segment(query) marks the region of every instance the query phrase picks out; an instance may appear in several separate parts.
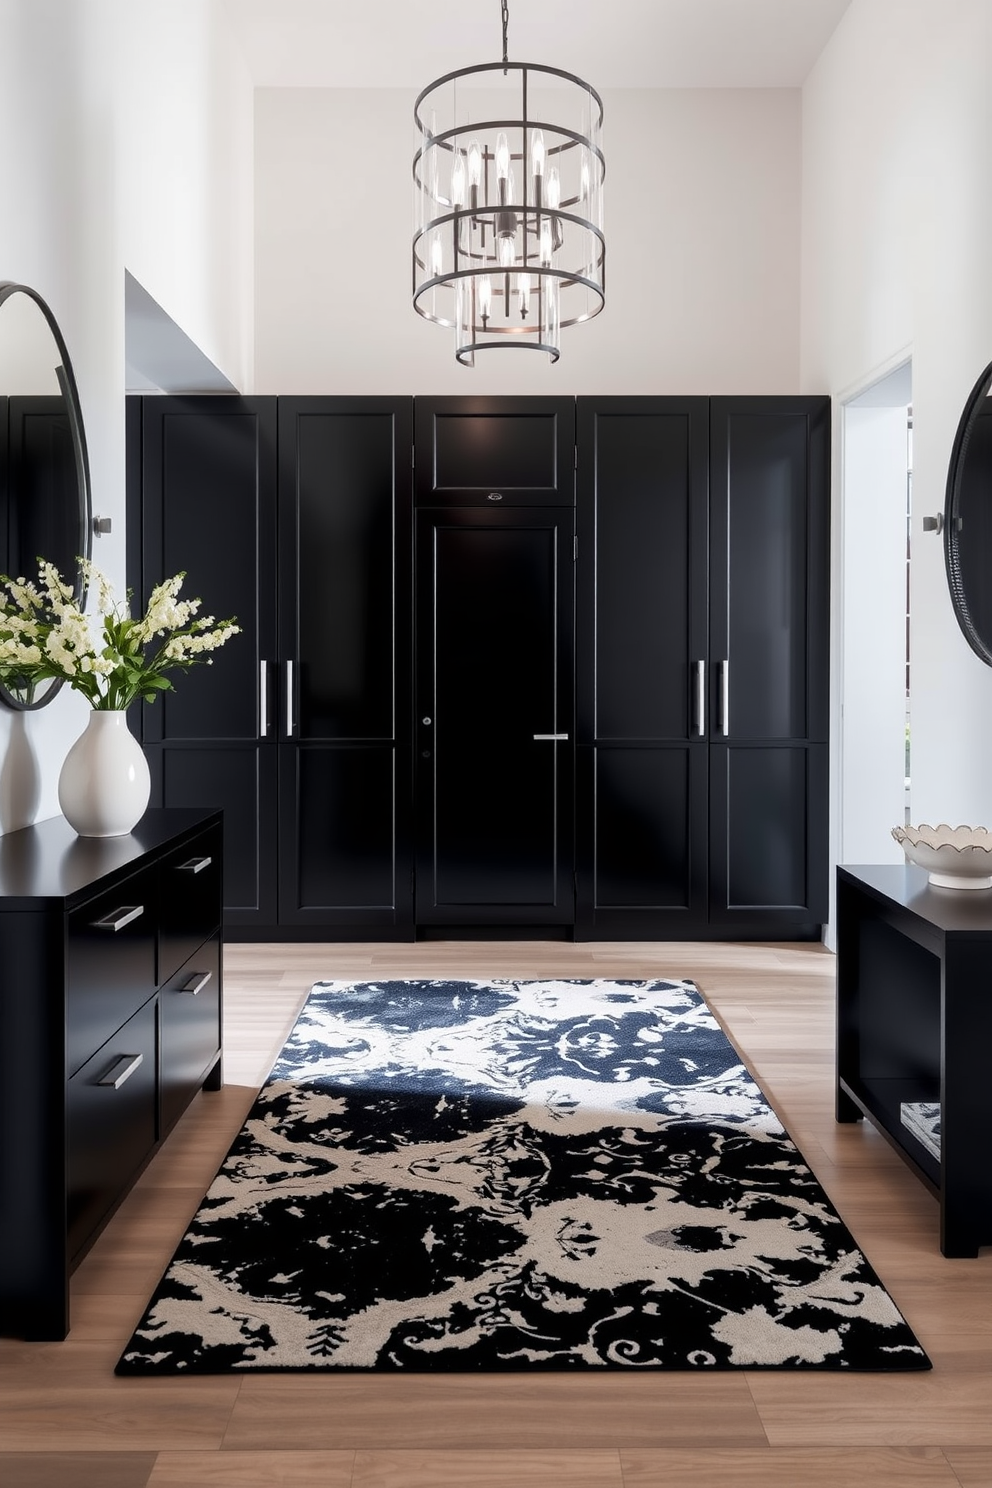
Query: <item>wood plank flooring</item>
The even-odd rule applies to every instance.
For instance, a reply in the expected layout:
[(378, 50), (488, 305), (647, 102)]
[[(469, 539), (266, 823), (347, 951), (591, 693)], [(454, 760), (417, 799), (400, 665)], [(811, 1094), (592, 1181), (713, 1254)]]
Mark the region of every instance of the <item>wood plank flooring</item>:
[[(937, 1206), (870, 1126), (837, 1127), (833, 1118), (834, 960), (820, 946), (788, 945), (425, 942), (415, 945), (233, 945), (225, 953), (225, 1089), (198, 1098), (72, 1279), (72, 1333), (62, 1345), (0, 1340), (0, 1483), (5, 1488), (438, 1488), (773, 1488), (992, 1488), (992, 1249), (973, 1260), (944, 1260), (939, 1254)], [(749, 1371), (716, 1375), (274, 1376), (117, 1380), (112, 1373), (117, 1357), (251, 1102), (312, 981), (327, 977), (439, 975), (688, 976), (697, 982), (934, 1361), (931, 1374), (851, 1375)]]

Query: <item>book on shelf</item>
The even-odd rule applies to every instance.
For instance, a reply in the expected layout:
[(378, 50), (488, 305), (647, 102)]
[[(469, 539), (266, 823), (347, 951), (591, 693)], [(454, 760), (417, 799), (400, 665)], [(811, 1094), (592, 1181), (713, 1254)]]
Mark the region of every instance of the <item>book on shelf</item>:
[(935, 1158), (940, 1159), (941, 1141), (941, 1110), (939, 1102), (905, 1102), (900, 1104), (900, 1119), (903, 1125), (926, 1149)]

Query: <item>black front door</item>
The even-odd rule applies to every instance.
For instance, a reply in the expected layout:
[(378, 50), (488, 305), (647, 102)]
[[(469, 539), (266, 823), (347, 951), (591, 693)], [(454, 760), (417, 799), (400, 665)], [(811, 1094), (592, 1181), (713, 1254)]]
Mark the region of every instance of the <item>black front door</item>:
[(522, 925), (571, 923), (574, 916), (572, 846), (573, 707), (572, 703), (573, 513), (569, 507), (501, 510), (422, 510), (417, 517), (417, 640), (416, 773), (418, 828), (416, 918), (424, 925)]

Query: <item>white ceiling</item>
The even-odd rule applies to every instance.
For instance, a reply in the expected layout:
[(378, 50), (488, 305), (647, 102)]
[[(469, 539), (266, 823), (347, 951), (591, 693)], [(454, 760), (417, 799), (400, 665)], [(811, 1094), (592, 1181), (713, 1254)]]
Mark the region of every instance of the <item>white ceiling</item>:
[[(548, 64), (579, 74), (600, 90), (614, 88), (657, 88), (800, 87), (852, 0), (509, 0), (509, 60)], [(448, 71), (502, 58), (501, 0), (224, 0), (257, 86), (391, 87), (418, 88)]]

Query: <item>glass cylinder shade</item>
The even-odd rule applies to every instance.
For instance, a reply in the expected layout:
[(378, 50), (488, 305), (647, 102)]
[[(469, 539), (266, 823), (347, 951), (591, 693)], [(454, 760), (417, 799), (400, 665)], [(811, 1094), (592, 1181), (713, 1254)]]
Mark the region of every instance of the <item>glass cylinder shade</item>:
[(598, 93), (581, 79), (557, 69), (530, 64), (498, 62), (449, 74), (425, 88), (414, 107), (417, 141), (413, 170), (416, 214), (413, 247), (413, 301), (416, 311), (427, 319), (454, 329), (456, 359), (471, 367), (477, 350), (510, 345), (530, 347), (558, 360), (561, 328), (592, 318), (604, 307), (605, 243), (603, 232), (604, 158), (601, 145), (603, 109)]

